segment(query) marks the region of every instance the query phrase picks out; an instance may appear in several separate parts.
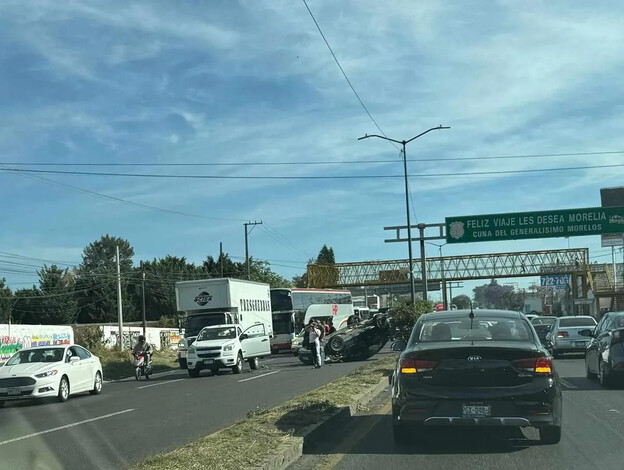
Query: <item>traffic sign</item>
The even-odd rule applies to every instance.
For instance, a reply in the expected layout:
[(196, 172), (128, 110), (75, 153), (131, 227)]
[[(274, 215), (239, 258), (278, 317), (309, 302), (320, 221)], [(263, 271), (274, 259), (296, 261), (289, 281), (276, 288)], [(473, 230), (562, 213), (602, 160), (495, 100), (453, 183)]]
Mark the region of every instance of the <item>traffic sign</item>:
[(466, 216), (446, 218), (446, 237), (447, 243), (460, 243), (523, 239), (547, 238), (580, 236), (613, 233), (622, 233), (624, 229), (624, 207), (595, 207), (563, 210)]

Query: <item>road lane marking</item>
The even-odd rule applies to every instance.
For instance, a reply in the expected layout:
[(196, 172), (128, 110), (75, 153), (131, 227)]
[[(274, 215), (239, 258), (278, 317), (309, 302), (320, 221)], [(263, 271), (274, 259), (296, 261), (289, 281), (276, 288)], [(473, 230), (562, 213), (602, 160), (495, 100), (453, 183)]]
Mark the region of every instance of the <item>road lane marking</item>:
[(239, 383), (257, 379), (260, 378), (275, 374), (279, 372), (280, 372), (280, 370), (276, 370), (271, 372), (259, 375), (238, 381)]
[(108, 418), (127, 413), (135, 411), (135, 409), (128, 409), (125, 410), (85, 420), (58, 427), (35, 433), (4, 441), (0, 442), (0, 446), (16, 442), (38, 436), (73, 427), (92, 422)]
[(579, 387), (571, 383), (565, 379), (561, 378), (560, 380), (563, 385), (570, 389), (578, 389)]
[(139, 387), (135, 388), (138, 389), (143, 389), (152, 387), (157, 386), (168, 384), (176, 382), (183, 380), (186, 380), (181, 378), (182, 379), (179, 379), (167, 381), (160, 382), (152, 384)]

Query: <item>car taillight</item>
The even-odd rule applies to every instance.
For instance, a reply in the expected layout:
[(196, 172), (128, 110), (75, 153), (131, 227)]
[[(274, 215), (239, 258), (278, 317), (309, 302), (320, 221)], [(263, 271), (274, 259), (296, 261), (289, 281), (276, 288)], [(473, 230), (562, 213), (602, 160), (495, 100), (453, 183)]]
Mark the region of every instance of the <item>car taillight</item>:
[(537, 358), (530, 358), (518, 360), (514, 361), (514, 366), (518, 369), (536, 373), (537, 374), (548, 374), (552, 373), (552, 362), (551, 358), (547, 357), (539, 357)]
[(400, 360), (400, 372), (403, 374), (415, 374), (421, 372), (427, 372), (432, 370), (438, 363), (434, 361), (422, 360), (417, 360), (404, 358)]
[(557, 337), (561, 338), (565, 337), (569, 337), (569, 335), (567, 331), (560, 331), (557, 333)]

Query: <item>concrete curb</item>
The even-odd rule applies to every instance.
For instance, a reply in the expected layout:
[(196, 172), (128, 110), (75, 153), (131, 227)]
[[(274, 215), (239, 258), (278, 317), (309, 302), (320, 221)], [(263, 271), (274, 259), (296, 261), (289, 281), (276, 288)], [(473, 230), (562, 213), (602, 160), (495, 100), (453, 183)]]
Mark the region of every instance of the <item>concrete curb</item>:
[(274, 454), (269, 457), (264, 463), (256, 467), (257, 470), (283, 470), (303, 456), (304, 447), (305, 447), (322, 440), (329, 430), (338, 426), (346, 422), (362, 407), (366, 405), (382, 392), (388, 385), (388, 377), (383, 377), (379, 382), (355, 397), (349, 405), (338, 409), (333, 414), (323, 421), (310, 426), (303, 431), (303, 436), (299, 437), (292, 436), (284, 440), (275, 450)]

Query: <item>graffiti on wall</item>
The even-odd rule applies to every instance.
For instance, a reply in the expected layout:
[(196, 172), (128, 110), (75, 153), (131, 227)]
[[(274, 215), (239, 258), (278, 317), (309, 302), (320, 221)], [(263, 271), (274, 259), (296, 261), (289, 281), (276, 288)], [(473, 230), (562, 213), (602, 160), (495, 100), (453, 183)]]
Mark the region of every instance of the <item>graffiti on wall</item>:
[[(138, 338), (142, 333), (139, 331), (122, 331), (122, 341), (123, 347), (127, 349), (132, 347), (138, 342)], [(108, 334), (104, 341), (107, 347), (119, 347), (120, 342), (119, 339), (119, 335), (118, 331), (113, 330), (108, 332)]]
[(33, 347), (72, 344), (73, 338), (71, 331), (60, 331), (56, 332), (36, 331), (36, 327), (28, 328), (21, 327), (13, 329), (17, 330), (16, 335), (4, 335), (0, 336), (0, 359), (7, 359), (18, 350)]
[(177, 349), (179, 341), (182, 339), (182, 336), (178, 330), (168, 330), (160, 332), (161, 348), (172, 348)]

